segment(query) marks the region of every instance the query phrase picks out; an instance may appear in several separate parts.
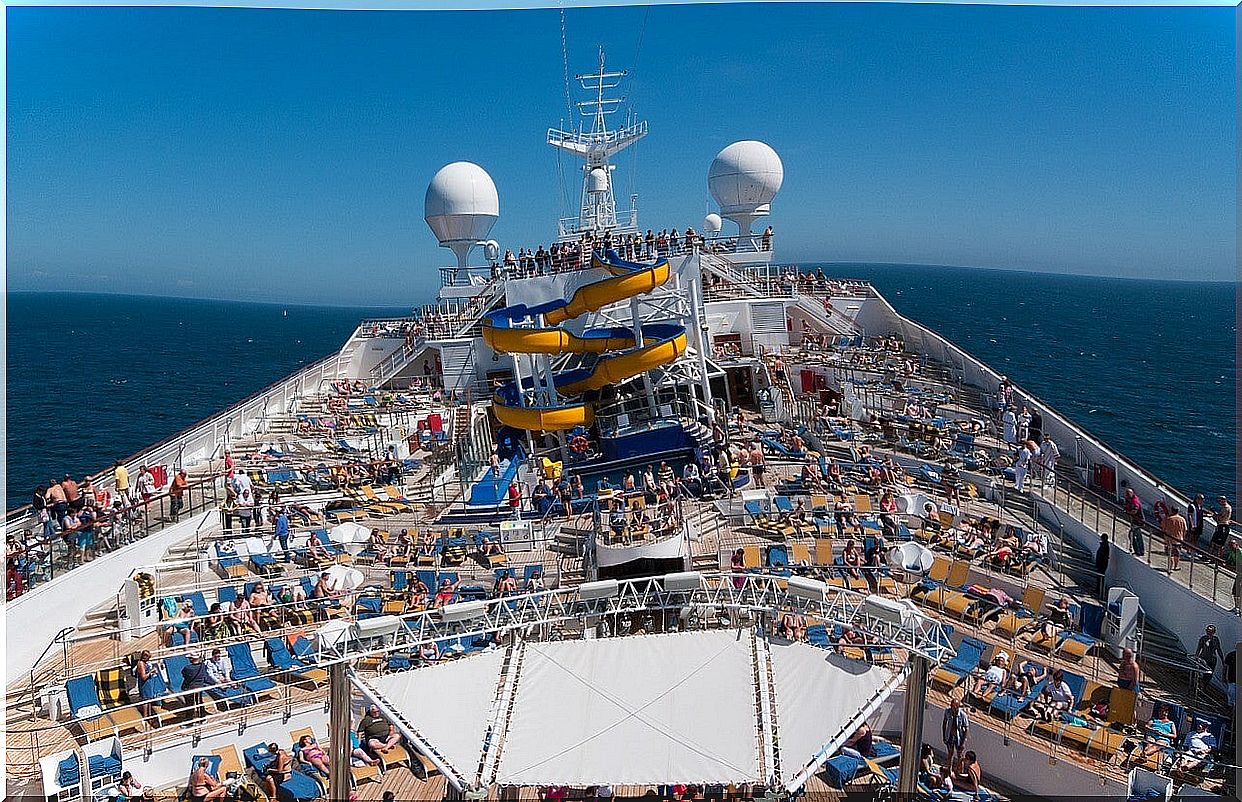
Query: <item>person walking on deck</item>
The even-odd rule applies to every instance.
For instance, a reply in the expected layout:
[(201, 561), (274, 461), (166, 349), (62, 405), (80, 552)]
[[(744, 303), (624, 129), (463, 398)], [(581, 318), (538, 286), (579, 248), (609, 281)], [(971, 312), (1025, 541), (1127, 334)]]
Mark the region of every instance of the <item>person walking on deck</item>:
[(1132, 552), (1137, 557), (1142, 557), (1145, 551), (1142, 528), (1144, 522), (1142, 501), (1131, 487), (1127, 487), (1124, 496), (1124, 509), (1131, 526), (1130, 532)]
[(960, 699), (955, 697), (951, 699), (942, 719), (942, 738), (947, 754), (946, 761), (947, 765), (953, 765), (956, 759), (962, 757), (969, 732), (969, 719), (966, 712), (962, 707)]
[(1215, 556), (1222, 559), (1225, 557), (1227, 545), (1228, 545), (1232, 520), (1232, 508), (1224, 494), (1217, 497), (1217, 507), (1213, 515), (1216, 529), (1211, 541)]

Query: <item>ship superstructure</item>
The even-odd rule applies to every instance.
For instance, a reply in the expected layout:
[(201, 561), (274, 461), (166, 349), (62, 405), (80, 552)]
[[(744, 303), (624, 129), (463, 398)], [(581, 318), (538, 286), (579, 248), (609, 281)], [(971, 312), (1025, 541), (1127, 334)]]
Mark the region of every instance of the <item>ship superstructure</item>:
[[(596, 71), (579, 77), (588, 129), (549, 130), (547, 143), (583, 160), (581, 208), (535, 251), (488, 239), (504, 199), (482, 165), (455, 161), (431, 178), (424, 215), (437, 240), (454, 253), (436, 300), (407, 318), (364, 321), (340, 350), (128, 462), (159, 473), (152, 500), (131, 499), (106, 475), (93, 488), (100, 523), (91, 549), (23, 510), (12, 511), (8, 655), (8, 792), (66, 801), (115, 792), (123, 770), (172, 795), (182, 792), (200, 755), (232, 795), (261, 795), (269, 742), (292, 751), (308, 731), (326, 748), (328, 775), (300, 762), (277, 792), (283, 798), (496, 798), (610, 786), (616, 796), (672, 795), (678, 785), (737, 799), (900, 791), (940, 800), (917, 769), (922, 742), (939, 749), (942, 711), (955, 701), (968, 707), (985, 786), (996, 796), (1221, 795), (1237, 788), (1226, 750), (1234, 731), (1216, 676), (1194, 652), (1208, 622), (1228, 649), (1238, 636), (1235, 569), (1198, 554), (1173, 572), (1152, 566), (1159, 530), (1123, 516), (1123, 489), (1183, 508), (1187, 500), (973, 356), (898, 312), (869, 284), (777, 264), (773, 205), (785, 174), (774, 148), (751, 139), (724, 146), (706, 173), (719, 214), (645, 234), (633, 209), (617, 214), (612, 158), (648, 133), (643, 121), (609, 128), (624, 71), (608, 70), (601, 55)], [(1140, 729), (1164, 704), (1183, 732), (1204, 723), (1218, 747), (1197, 764), (1183, 747), (1143, 749)], [(360, 760), (346, 746), (373, 704), (401, 743)], [(218, 649), (228, 662), (226, 681), (195, 687), (195, 665)], [(1005, 427), (1005, 409), (1019, 401), (1034, 412), (1021, 446)], [(1045, 717), (1039, 691), (1063, 677), (1073, 702)], [(1031, 684), (988, 688), (976, 675), (1000, 662)], [(1129, 649), (1143, 668), (1139, 688), (1118, 683), (1118, 663)], [(1106, 576), (1091, 573), (1102, 534), (1114, 543)], [(181, 468), (191, 477), (174, 512), (167, 479)], [(1145, 553), (1131, 547), (1132, 530), (1148, 539)], [(237, 501), (258, 501), (243, 518)]]

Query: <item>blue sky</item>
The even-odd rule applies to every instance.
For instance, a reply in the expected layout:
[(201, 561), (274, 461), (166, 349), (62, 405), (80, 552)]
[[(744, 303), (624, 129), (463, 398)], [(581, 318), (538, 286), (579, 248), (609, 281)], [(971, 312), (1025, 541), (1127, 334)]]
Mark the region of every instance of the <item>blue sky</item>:
[[(699, 226), (708, 201), (705, 176), (714, 153), (734, 139), (761, 138), (782, 154), (787, 179), (772, 208), (783, 260), (911, 262), (1161, 278), (1236, 280), (1234, 8), (1130, 9), (851, 4), (781, 4), (572, 9), (566, 13), (571, 73), (592, 68), (600, 43), (613, 63), (633, 69), (628, 98), (652, 131), (618, 170), (620, 194), (637, 191), (643, 226)], [(71, 289), (298, 302), (365, 304), (425, 301), (452, 255), (438, 247), (422, 219), (425, 184), (441, 165), (460, 158), (476, 161), (493, 174), (502, 204), (493, 236), (513, 248), (549, 240), (563, 206), (556, 155), (543, 138), (566, 115), (558, 11), (356, 12), (165, 8), (9, 8), (8, 13), (8, 277), (11, 290)], [(564, 161), (571, 201), (578, 190), (572, 163)]]

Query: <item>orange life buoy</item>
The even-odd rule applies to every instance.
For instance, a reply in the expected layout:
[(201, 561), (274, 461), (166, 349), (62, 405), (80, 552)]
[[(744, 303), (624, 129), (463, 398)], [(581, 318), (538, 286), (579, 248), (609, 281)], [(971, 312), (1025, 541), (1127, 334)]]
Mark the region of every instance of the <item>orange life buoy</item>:
[(574, 452), (580, 454), (584, 454), (588, 451), (589, 444), (587, 440), (584, 436), (579, 435), (573, 438), (570, 442), (570, 449)]

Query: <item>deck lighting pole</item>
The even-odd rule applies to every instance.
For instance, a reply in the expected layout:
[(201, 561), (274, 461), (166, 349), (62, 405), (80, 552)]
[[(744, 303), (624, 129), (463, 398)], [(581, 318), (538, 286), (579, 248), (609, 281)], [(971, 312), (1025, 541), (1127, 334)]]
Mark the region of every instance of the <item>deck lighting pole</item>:
[(329, 763), (329, 802), (348, 802), (351, 782), (351, 709), (349, 683), (347, 676), (348, 662), (338, 661), (329, 666), (329, 738), (332, 758)]
[(926, 701), (929, 661), (922, 655), (911, 653), (909, 659), (910, 671), (906, 683), (898, 783), (898, 800), (911, 800), (916, 798), (919, 767), (919, 754), (923, 740), (923, 720)]

